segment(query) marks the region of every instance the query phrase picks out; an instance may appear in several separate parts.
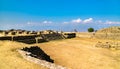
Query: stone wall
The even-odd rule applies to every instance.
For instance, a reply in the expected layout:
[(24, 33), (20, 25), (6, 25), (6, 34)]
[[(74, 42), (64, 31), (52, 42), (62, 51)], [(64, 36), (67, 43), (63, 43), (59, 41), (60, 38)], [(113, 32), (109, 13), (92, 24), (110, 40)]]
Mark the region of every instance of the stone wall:
[(37, 40), (37, 43), (46, 42), (46, 40), (41, 37), (41, 39), (35, 39), (36, 37), (40, 37), (40, 35), (28, 35), (26, 36), (4, 36), (0, 37), (0, 40), (9, 40), (14, 41), (21, 42), (25, 43), (30, 44), (36, 43)]
[(54, 60), (51, 59), (49, 55), (48, 55), (41, 49), (37, 46), (31, 46), (30, 48), (26, 47), (20, 50), (22, 50), (30, 53), (26, 55), (28, 55), (32, 57), (39, 58), (37, 59), (45, 60), (49, 62), (54, 63)]
[(42, 34), (42, 37), (47, 40), (49, 41), (52, 40), (56, 40), (63, 39), (62, 35), (57, 33), (52, 33), (54, 34)]
[(111, 39), (116, 40), (120, 40), (120, 33), (95, 33), (95, 37), (101, 39)]
[(105, 28), (98, 30), (95, 34), (96, 39), (97, 38), (106, 39), (111, 39), (120, 40), (120, 26), (112, 26), (114, 27)]
[(0, 37), (0, 40), (11, 40), (13, 38), (10, 36), (2, 36), (4, 37)]
[[(34, 48), (34, 47), (31, 47), (38, 50), (37, 51), (34, 51), (34, 53), (38, 51), (38, 52), (41, 52), (38, 54), (39, 55), (39, 54), (44, 54), (40, 56), (40, 58), (38, 57), (37, 59), (36, 57), (35, 54), (33, 55), (32, 56), (30, 55), (31, 54), (31, 52), (28, 52), (29, 51), (28, 48), (23, 48), (22, 50), (18, 50), (19, 53), (20, 53), (24, 59), (28, 60), (29, 61), (33, 62), (34, 63), (38, 64), (38, 65), (41, 65), (46, 67), (50, 69), (70, 69), (62, 66), (63, 66), (57, 65), (53, 63), (53, 60), (51, 60), (52, 61), (52, 63), (42, 59), (41, 58), (47, 58), (45, 56), (42, 56), (46, 54), (49, 57), (47, 59), (49, 58), (50, 59), (50, 57), (41, 49), (37, 47)], [(24, 51), (24, 50), (27, 50), (27, 51)], [(29, 48), (30, 50), (31, 48)], [(23, 50), (23, 49), (25, 49)], [(33, 50), (33, 49), (32, 49)]]
[[(68, 38), (72, 38), (76, 37), (76, 33), (60, 33), (50, 30), (46, 30), (48, 31), (44, 31), (43, 33), (39, 31), (39, 33), (33, 32), (32, 33), (34, 34), (21, 35), (21, 32), (18, 36), (18, 34), (12, 35), (8, 35), (10, 36), (6, 35), (8, 36), (0, 36), (0, 40), (8, 40), (21, 42), (29, 44), (36, 43), (44, 42), (54, 40), (58, 40)], [(16, 31), (19, 32), (21, 31)], [(25, 31), (24, 30), (24, 32), (25, 32)], [(40, 37), (40, 38), (39, 39), (39, 37)]]
[(94, 31), (93, 33), (91, 32), (77, 32), (76, 35), (76, 37), (87, 38), (92, 38), (94, 35)]
[(63, 33), (64, 37), (67, 38), (75, 38), (76, 37), (76, 33)]

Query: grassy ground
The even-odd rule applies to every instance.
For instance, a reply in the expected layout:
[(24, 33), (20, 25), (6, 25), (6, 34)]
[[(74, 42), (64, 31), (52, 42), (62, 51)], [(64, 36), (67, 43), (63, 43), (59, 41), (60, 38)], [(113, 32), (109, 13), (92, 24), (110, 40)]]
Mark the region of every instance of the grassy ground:
[(46, 43), (38, 44), (34, 44), (39, 46), (56, 61), (55, 62), (55, 63), (69, 68), (76, 69), (120, 69), (120, 65), (119, 67), (120, 61), (120, 51), (111, 50), (107, 49), (97, 48), (93, 46), (98, 42), (96, 41), (103, 41), (101, 42), (110, 41), (112, 40), (101, 40), (97, 39), (81, 38), (73, 38), (75, 39), (70, 39), (58, 41), (53, 41)]
[(5, 41), (0, 41), (0, 69), (48, 69), (44, 67), (30, 62), (22, 58), (22, 56), (15, 50), (26, 46), (30, 46), (25, 44), (15, 42)]
[(98, 48), (94, 47), (97, 42), (100, 41), (104, 42), (107, 41), (112, 41), (110, 40), (103, 40), (86, 38), (75, 38), (71, 39), (61, 40), (47, 42), (45, 43), (33, 44), (29, 45), (21, 43), (16, 42), (4, 41), (0, 41), (0, 69), (46, 69), (46, 68), (36, 64), (30, 62), (22, 58), (18, 52), (15, 50), (26, 46), (31, 46), (36, 45), (42, 48), (47, 54), (51, 56), (51, 58), (55, 60), (55, 63), (72, 69), (120, 69), (120, 51), (106, 49)]

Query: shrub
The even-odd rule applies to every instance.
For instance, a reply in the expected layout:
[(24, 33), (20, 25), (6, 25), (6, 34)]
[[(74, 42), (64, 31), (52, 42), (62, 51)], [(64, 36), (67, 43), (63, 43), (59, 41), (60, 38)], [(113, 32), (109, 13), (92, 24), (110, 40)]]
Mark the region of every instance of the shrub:
[(94, 32), (94, 28), (88, 28), (88, 32)]

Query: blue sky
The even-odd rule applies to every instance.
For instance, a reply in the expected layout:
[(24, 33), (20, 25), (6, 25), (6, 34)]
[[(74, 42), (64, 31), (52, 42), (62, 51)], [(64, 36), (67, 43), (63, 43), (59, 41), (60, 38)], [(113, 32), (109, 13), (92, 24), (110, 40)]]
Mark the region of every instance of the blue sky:
[(75, 29), (76, 29), (79, 31), (87, 31), (87, 28), (92, 27), (96, 29), (100, 29), (105, 27), (114, 26), (120, 26), (120, 0), (0, 0), (0, 29), (9, 29), (13, 28), (18, 29), (35, 30), (43, 30), (50, 29), (55, 30), (72, 31)]

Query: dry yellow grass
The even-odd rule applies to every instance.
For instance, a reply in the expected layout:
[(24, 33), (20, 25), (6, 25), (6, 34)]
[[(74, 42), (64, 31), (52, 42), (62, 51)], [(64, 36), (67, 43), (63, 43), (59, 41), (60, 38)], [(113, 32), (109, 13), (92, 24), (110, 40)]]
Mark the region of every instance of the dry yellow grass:
[[(18, 52), (15, 50), (26, 46), (31, 46), (36, 45), (42, 48), (47, 54), (51, 56), (51, 58), (55, 60), (55, 63), (72, 69), (120, 69), (120, 51), (118, 50), (113, 50), (98, 48), (94, 47), (95, 44), (99, 41), (105, 42), (106, 41), (113, 41), (111, 40), (104, 40), (86, 38), (75, 38), (71, 39), (61, 40), (47, 42), (45, 43), (33, 44), (29, 45), (21, 43), (16, 42), (4, 41), (0, 41), (0, 69), (46, 69), (45, 67), (32, 63), (22, 58)], [(119, 40), (118, 42), (120, 42)]]
[(39, 46), (56, 61), (55, 62), (55, 63), (72, 69), (120, 69), (120, 65), (119, 67), (120, 61), (120, 53), (119, 49), (118, 51), (106, 49), (96, 48), (94, 46), (97, 42), (98, 41), (103, 41), (101, 42), (110, 41), (112, 40), (101, 40), (97, 39), (81, 38), (75, 38), (73, 39), (63, 40), (57, 41), (53, 41), (46, 43), (38, 44), (34, 44)]
[(15, 42), (7, 41), (0, 41), (0, 69), (48, 69), (44, 67), (33, 63), (26, 60), (16, 51), (18, 49), (26, 46), (30, 46), (25, 44)]

